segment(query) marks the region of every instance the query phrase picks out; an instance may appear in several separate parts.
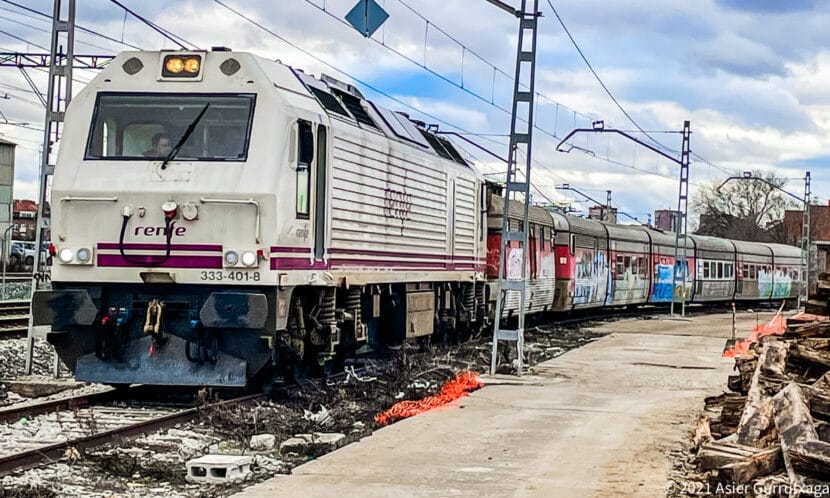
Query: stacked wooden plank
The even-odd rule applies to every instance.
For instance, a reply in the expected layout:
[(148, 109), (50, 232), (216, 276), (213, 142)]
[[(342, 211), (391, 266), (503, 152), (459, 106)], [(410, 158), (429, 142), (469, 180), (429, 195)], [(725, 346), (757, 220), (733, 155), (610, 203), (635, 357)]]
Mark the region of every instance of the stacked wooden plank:
[(830, 490), (830, 320), (825, 317), (802, 314), (788, 320), (785, 334), (765, 336), (742, 355), (735, 357), (735, 375), (730, 376), (728, 386), (731, 392), (706, 399), (705, 415), (698, 421), (694, 434), (699, 469), (708, 472), (717, 483), (730, 486), (749, 485), (766, 476), (781, 474), (786, 478), (793, 496), (816, 495), (816, 490)]

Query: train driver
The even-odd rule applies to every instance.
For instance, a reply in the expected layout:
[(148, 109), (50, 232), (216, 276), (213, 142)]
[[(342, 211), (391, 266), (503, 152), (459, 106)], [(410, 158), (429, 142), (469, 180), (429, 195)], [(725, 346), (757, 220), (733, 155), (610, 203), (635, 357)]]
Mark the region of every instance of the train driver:
[(152, 137), (151, 142), (152, 148), (142, 153), (146, 157), (166, 157), (172, 149), (171, 137), (165, 133), (157, 133)]

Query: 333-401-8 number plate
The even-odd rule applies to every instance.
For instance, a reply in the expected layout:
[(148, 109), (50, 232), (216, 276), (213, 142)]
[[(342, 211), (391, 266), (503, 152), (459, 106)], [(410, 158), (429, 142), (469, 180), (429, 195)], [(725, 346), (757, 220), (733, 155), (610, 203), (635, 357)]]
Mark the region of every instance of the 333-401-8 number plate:
[(260, 272), (236, 271), (201, 271), (201, 280), (206, 281), (221, 281), (254, 282), (260, 281), (261, 277)]

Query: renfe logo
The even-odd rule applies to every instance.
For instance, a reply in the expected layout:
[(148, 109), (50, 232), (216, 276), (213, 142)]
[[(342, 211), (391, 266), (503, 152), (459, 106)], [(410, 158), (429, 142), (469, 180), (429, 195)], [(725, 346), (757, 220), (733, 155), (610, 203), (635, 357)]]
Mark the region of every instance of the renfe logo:
[[(134, 235), (138, 236), (142, 235), (150, 237), (153, 236), (167, 236), (167, 230), (164, 226), (150, 227), (145, 227), (137, 226), (134, 231)], [(176, 227), (171, 225), (169, 229), (172, 230), (172, 235), (182, 237), (188, 228), (182, 226)]]

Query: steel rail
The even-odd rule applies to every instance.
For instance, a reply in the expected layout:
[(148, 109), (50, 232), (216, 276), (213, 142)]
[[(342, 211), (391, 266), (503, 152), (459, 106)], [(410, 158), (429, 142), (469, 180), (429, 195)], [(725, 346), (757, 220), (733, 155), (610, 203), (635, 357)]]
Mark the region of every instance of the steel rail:
[(22, 470), (34, 467), (44, 462), (57, 460), (63, 457), (67, 449), (83, 450), (104, 445), (111, 442), (117, 442), (137, 437), (144, 434), (189, 421), (197, 416), (202, 409), (213, 409), (265, 398), (266, 394), (258, 393), (186, 409), (166, 415), (89, 435), (24, 451), (19, 453), (0, 457), (0, 475), (4, 475), (17, 470)]

